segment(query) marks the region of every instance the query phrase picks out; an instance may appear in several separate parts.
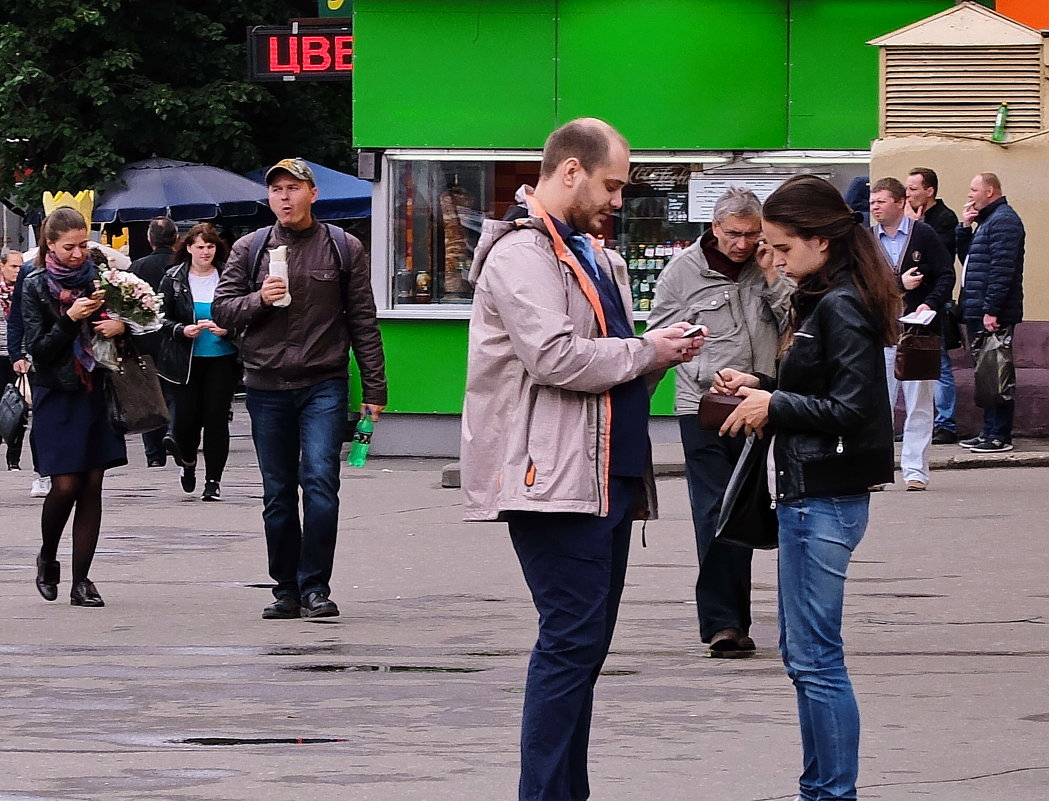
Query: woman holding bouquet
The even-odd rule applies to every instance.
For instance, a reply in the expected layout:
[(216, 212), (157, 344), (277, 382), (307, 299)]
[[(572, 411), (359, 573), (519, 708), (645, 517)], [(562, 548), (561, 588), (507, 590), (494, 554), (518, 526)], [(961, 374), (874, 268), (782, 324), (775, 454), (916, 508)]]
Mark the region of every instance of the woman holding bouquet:
[(63, 206), (46, 218), (41, 228), (41, 245), (36, 260), (37, 269), (23, 280), (24, 343), (33, 361), (33, 420), (31, 444), (39, 474), (51, 477), (51, 489), (44, 502), (41, 518), (42, 547), (37, 559), (36, 587), (46, 600), (55, 600), (61, 573), (56, 551), (65, 526), (72, 512), (72, 605), (90, 607), (105, 606), (89, 574), (100, 530), (102, 509), (101, 493), (104, 470), (127, 463), (124, 439), (109, 426), (103, 389), (107, 371), (97, 368), (93, 350), (93, 337), (110, 338), (125, 335), (125, 326), (121, 321), (100, 318), (103, 302), (96, 288), (97, 270), (89, 255), (87, 222), (78, 211)]
[(168, 270), (160, 284), (164, 312), (163, 335), (158, 358), (158, 373), (175, 386), (175, 410), (173, 430), (164, 440), (166, 451), (182, 466), (180, 480), (183, 491), (193, 493), (196, 487), (197, 453), (202, 431), (205, 478), (202, 501), (218, 501), (221, 497), (220, 483), (229, 452), (229, 413), (239, 371), (236, 349), (226, 331), (211, 320), (211, 304), (219, 278), (219, 265), (224, 262), (227, 252), (226, 245), (211, 224), (201, 223), (190, 229), (175, 249), (175, 265)]

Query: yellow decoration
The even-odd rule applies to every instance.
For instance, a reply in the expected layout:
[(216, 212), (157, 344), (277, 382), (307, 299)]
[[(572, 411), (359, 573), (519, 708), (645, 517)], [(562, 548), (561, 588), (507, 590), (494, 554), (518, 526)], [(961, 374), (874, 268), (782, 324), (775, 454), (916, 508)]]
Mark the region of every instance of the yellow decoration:
[(126, 254), (129, 242), (129, 230), (125, 227), (120, 229), (118, 233), (108, 233), (105, 237), (109, 246), (114, 249), (122, 252)]
[(49, 215), (56, 209), (62, 207), (70, 207), (79, 211), (90, 224), (92, 218), (94, 199), (94, 190), (83, 190), (74, 195), (70, 192), (62, 191), (57, 193), (45, 192), (43, 196), (43, 203), (45, 214)]

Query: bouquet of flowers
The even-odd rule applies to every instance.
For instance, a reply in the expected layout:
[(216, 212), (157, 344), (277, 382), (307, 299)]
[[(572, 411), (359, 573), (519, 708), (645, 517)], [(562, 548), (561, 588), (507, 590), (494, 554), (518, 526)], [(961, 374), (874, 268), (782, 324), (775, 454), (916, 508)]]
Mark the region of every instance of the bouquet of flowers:
[(154, 293), (149, 283), (131, 273), (114, 269), (108, 269), (100, 272), (99, 289), (104, 291), (104, 307), (110, 318), (123, 321), (134, 334), (154, 332), (161, 328), (163, 316), (161, 296)]

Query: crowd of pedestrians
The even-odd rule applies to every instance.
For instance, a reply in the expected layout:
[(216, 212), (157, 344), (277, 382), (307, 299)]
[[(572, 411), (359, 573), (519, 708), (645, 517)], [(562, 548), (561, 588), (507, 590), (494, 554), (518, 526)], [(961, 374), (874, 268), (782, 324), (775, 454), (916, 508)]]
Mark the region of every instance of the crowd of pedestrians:
[[(919, 166), (901, 180), (886, 176), (869, 187), (869, 217), (821, 177), (789, 178), (762, 203), (749, 191), (731, 188), (715, 203), (710, 231), (671, 260), (658, 281), (646, 332), (636, 335), (626, 263), (597, 238), (619, 208), (630, 177), (629, 143), (605, 121), (584, 117), (556, 129), (546, 141), (536, 187), (522, 186), (504, 219), (485, 221), (469, 276), (474, 288), (460, 450), (466, 520), (504, 522), (540, 620), (528, 668), (521, 725), (519, 798), (564, 801), (589, 798), (587, 759), (595, 686), (611, 644), (625, 580), (633, 521), (655, 518), (658, 510), (648, 434), (649, 396), (671, 367), (697, 551), (696, 597), (700, 639), (714, 658), (753, 655), (750, 604), (752, 551), (716, 537), (728, 489), (748, 452), (761, 454), (758, 491), (774, 511), (778, 538), (779, 650), (796, 695), (803, 754), (797, 801), (855, 800), (861, 719), (844, 660), (842, 613), (848, 564), (867, 527), (870, 492), (893, 481), (893, 418), (898, 394), (903, 396), (902, 472), (908, 491), (928, 488), (928, 447), (958, 439), (948, 345), (939, 353), (940, 379), (899, 380), (894, 368), (903, 314), (936, 313), (913, 328), (933, 335), (950, 330), (956, 252), (962, 260), (958, 309), (975, 353), (992, 332), (1010, 338), (1022, 316), (1023, 226), (992, 172), (974, 177), (960, 223), (939, 198), (936, 172)], [(34, 261), (23, 267), (19, 253), (3, 253), (0, 287), (4, 379), (31, 374), (33, 410), (30, 443), (37, 478), (46, 479), (35, 587), (47, 601), (56, 601), (62, 573), (57, 546), (72, 517), (71, 604), (105, 606), (90, 573), (101, 526), (104, 471), (127, 462), (125, 440), (109, 423), (101, 348), (154, 355), (171, 412), (172, 423), (142, 435), (147, 466), (161, 467), (172, 457), (185, 493), (197, 491), (198, 451), (204, 462), (203, 501), (220, 501), (234, 387), (242, 377), (264, 494), (262, 518), (274, 600), (261, 611), (264, 619), (337, 616), (330, 585), (338, 530), (340, 451), (346, 429), (348, 355), (354, 354), (362, 383), (361, 413), (376, 421), (387, 403), (383, 350), (364, 247), (356, 238), (313, 217), (317, 185), (308, 163), (294, 157), (277, 163), (264, 175), (276, 223), (243, 236), (229, 248), (211, 224), (196, 224), (179, 239), (174, 222), (160, 217), (149, 225), (150, 255), (131, 266), (163, 299), (161, 330), (140, 336), (105, 311), (86, 220), (75, 209), (59, 208), (44, 220)], [(978, 454), (1011, 449), (1014, 396), (988, 406), (980, 434), (960, 443)], [(705, 396), (732, 396), (737, 404), (718, 430), (700, 429), (695, 418)], [(22, 433), (7, 442), (7, 468), (20, 469)]]

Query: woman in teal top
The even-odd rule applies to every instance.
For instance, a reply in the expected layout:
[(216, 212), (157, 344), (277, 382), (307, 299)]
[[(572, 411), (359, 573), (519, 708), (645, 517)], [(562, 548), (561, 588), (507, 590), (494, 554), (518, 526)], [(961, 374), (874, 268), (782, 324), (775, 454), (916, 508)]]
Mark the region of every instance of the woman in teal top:
[(222, 264), (226, 256), (226, 246), (211, 224), (201, 223), (190, 229), (175, 249), (175, 263), (161, 280), (160, 291), (164, 299), (164, 334), (158, 358), (158, 371), (163, 378), (176, 385), (173, 431), (164, 440), (165, 449), (181, 467), (180, 483), (187, 493), (195, 492), (197, 455), (203, 431), (203, 453), (205, 465), (205, 481), (202, 500), (217, 501), (221, 499), (220, 481), (228, 457), (230, 407), (239, 371), (236, 349), (227, 331), (211, 321), (211, 304)]

